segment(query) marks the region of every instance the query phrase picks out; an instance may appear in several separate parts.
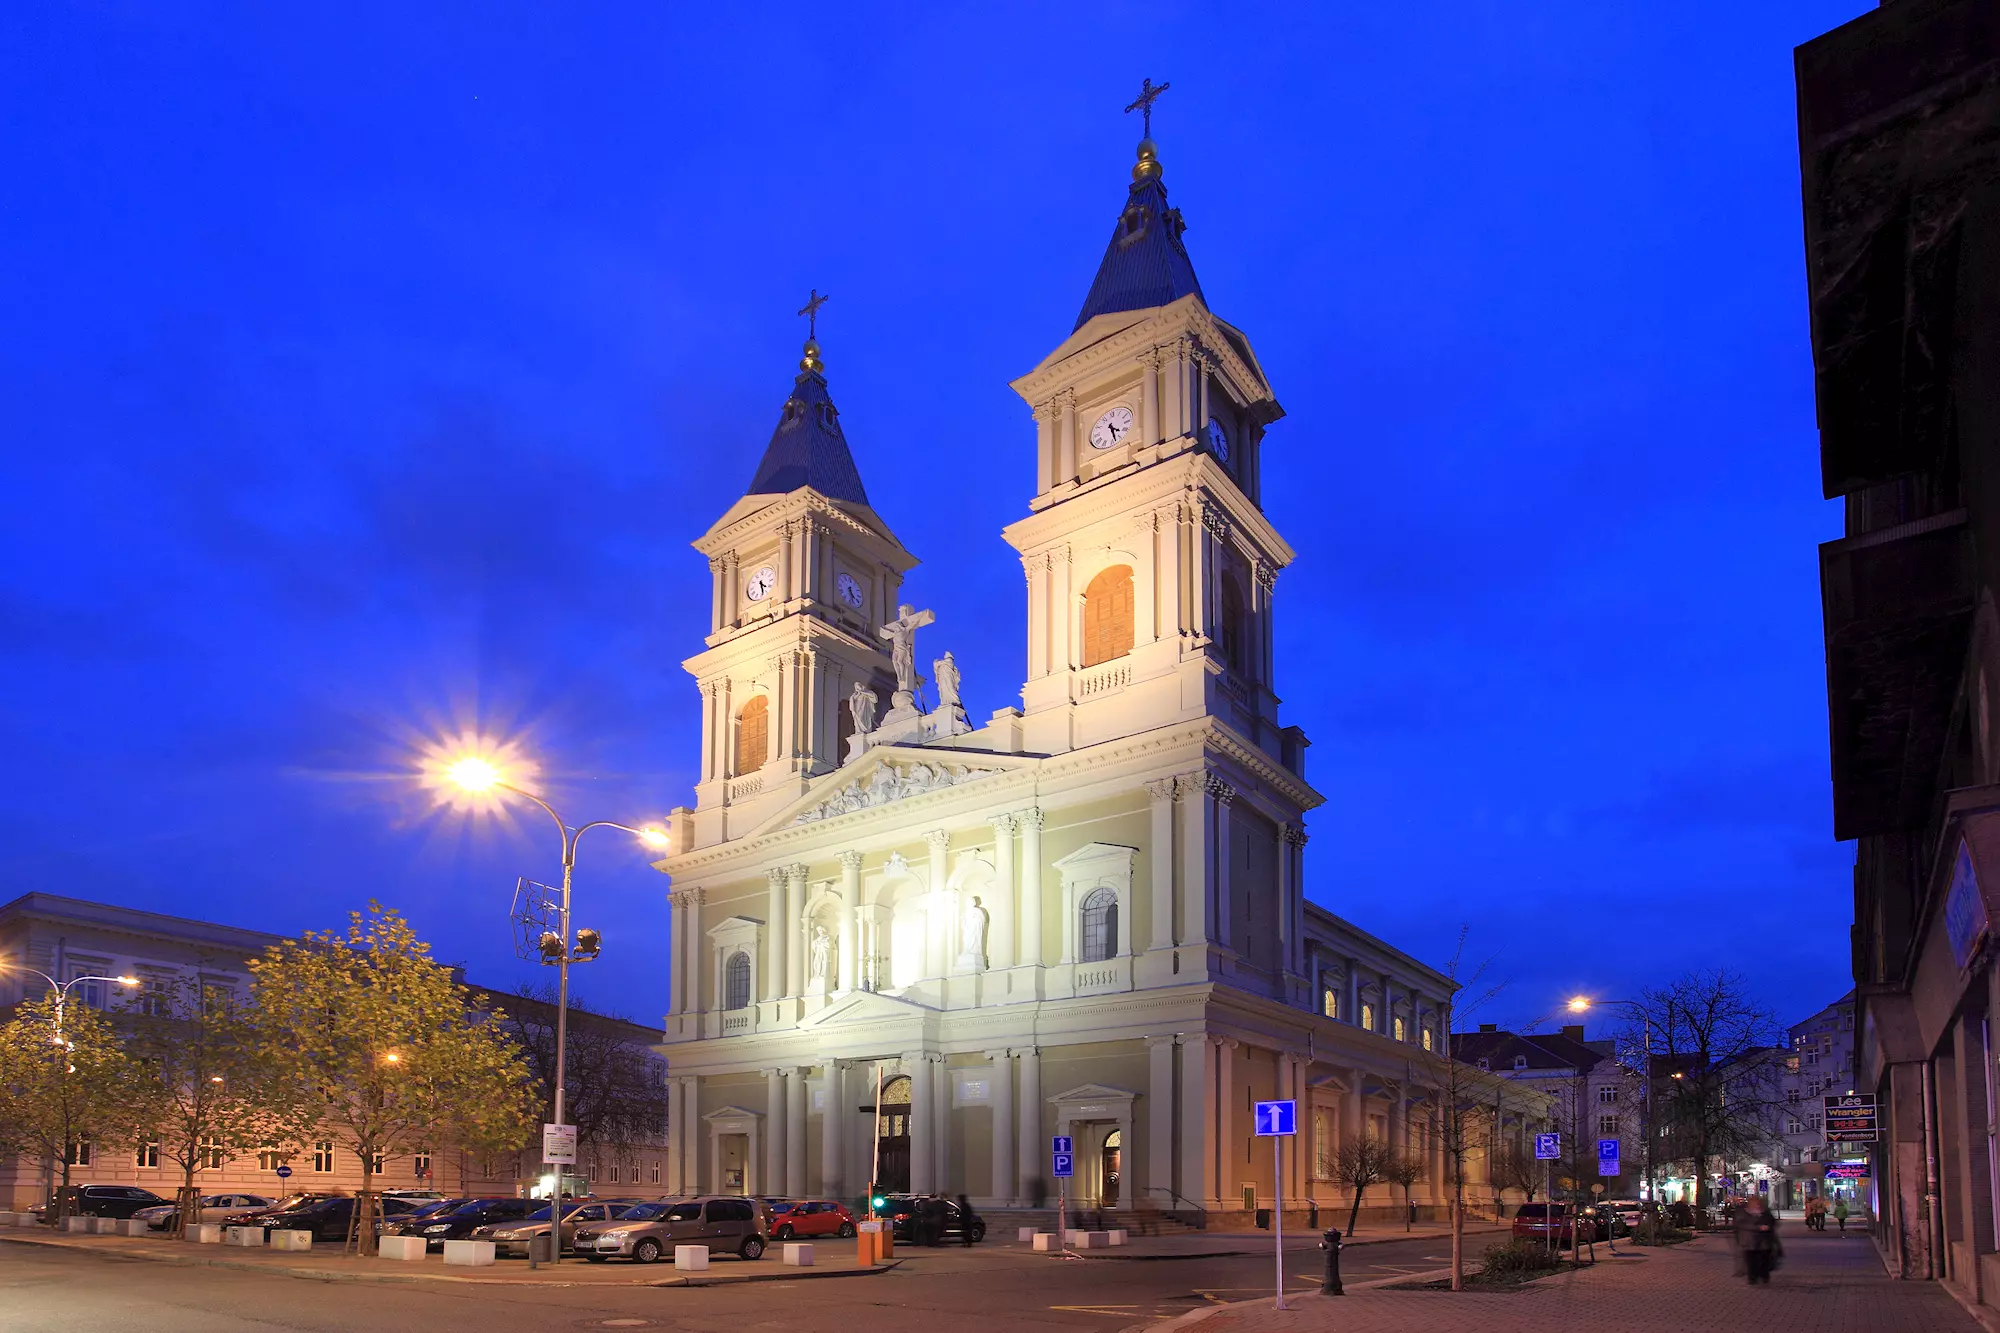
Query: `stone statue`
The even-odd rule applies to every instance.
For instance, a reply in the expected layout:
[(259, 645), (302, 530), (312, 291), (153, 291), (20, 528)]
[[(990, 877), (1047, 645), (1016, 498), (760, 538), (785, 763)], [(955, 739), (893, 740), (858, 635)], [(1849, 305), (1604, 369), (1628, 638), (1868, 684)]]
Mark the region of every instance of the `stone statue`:
[(961, 918), (961, 946), (959, 967), (982, 971), (985, 966), (985, 943), (988, 921), (988, 915), (981, 905), (981, 900), (975, 896), (968, 900)]
[(848, 743), (848, 752), (842, 762), (850, 761), (866, 751), (868, 734), (874, 730), (877, 705), (877, 698), (865, 682), (856, 680), (847, 701), (853, 726)]
[(810, 962), (809, 979), (831, 984), (830, 968), (831, 962), (832, 936), (824, 925), (814, 924), (810, 946)]
[(878, 631), (879, 637), (890, 640), (897, 687), (892, 703), (892, 712), (916, 709), (916, 691), (925, 683), (915, 666), (914, 637), (917, 629), (933, 623), (934, 615), (930, 610), (918, 611), (903, 603), (898, 609), (898, 618), (883, 625)]
[(939, 694), (939, 710), (948, 712), (961, 706), (959, 690), (961, 678), (952, 653), (948, 651), (934, 662), (934, 671)]

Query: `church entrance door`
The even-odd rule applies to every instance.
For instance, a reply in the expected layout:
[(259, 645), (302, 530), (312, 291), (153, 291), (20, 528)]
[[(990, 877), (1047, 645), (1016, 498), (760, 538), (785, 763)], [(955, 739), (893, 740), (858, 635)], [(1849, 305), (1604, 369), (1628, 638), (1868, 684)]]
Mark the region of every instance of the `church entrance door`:
[(883, 1086), (878, 1114), (878, 1162), (876, 1183), (879, 1188), (891, 1193), (909, 1192), (910, 1186), (910, 1116), (911, 1083), (908, 1076), (896, 1076)]
[(1100, 1166), (1101, 1176), (1100, 1203), (1102, 1207), (1117, 1208), (1120, 1204), (1122, 1133), (1114, 1129), (1106, 1138), (1101, 1153)]

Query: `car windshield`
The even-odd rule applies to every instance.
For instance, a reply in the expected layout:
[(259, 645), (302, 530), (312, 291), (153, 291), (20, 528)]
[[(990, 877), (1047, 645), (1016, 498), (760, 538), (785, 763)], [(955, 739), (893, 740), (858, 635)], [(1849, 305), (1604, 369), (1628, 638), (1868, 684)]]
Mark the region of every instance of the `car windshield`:
[(498, 1201), (487, 1199), (473, 1199), (460, 1202), (457, 1206), (449, 1210), (451, 1215), (475, 1215), (481, 1213)]
[(699, 1221), (701, 1214), (700, 1203), (679, 1202), (637, 1203), (619, 1219), (632, 1222), (662, 1220), (669, 1222), (682, 1222)]

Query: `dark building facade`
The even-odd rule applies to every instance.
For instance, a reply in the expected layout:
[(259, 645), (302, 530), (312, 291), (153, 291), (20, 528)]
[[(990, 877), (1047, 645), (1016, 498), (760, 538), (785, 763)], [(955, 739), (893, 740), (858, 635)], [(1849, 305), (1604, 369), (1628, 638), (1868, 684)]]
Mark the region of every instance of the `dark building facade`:
[(1821, 548), (1835, 837), (1855, 841), (1856, 1090), (1879, 1095), (1883, 1130), (1873, 1150), (1875, 1234), (1893, 1271), (1946, 1280), (1964, 1299), (2000, 1304), (2000, 1257), (1996, 1251), (1994, 1012), (2000, 997), (1988, 939), (2000, 878), (2000, 638), (1993, 597), (2000, 574), (2000, 482), (1995, 445), (2000, 426), (2000, 4), (1990, 0), (1894, 0), (1797, 49), (1796, 61), (1806, 252), (1824, 495), (1846, 500), (1845, 535)]

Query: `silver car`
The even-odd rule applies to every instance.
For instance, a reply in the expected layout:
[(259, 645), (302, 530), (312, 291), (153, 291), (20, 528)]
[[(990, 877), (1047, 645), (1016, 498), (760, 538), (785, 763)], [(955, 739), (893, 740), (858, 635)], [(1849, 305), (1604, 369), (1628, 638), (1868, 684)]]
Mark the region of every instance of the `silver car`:
[(734, 1253), (747, 1261), (762, 1258), (770, 1228), (768, 1212), (760, 1201), (739, 1196), (710, 1196), (684, 1200), (670, 1200), (634, 1205), (621, 1217), (603, 1224), (578, 1228), (574, 1242), (575, 1250), (592, 1263), (616, 1257), (630, 1259), (637, 1263), (655, 1263), (679, 1244), (705, 1244), (712, 1253)]
[[(551, 1208), (545, 1206), (516, 1221), (484, 1226), (473, 1231), (468, 1238), (494, 1242), (496, 1256), (528, 1256), (531, 1242), (547, 1236), (550, 1228)], [(575, 1235), (580, 1225), (602, 1225), (618, 1219), (641, 1202), (636, 1200), (592, 1201), (572, 1205), (562, 1224), (564, 1254), (573, 1251)]]
[[(248, 1194), (220, 1194), (202, 1196), (198, 1216), (192, 1221), (203, 1223), (217, 1223), (234, 1214), (268, 1207), (275, 1201), (267, 1197)], [(144, 1221), (151, 1230), (164, 1230), (173, 1227), (179, 1204), (167, 1204), (142, 1209), (132, 1214), (135, 1219)]]

